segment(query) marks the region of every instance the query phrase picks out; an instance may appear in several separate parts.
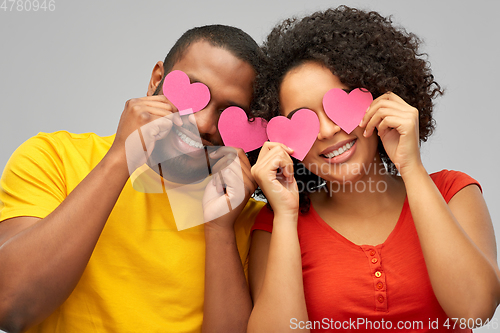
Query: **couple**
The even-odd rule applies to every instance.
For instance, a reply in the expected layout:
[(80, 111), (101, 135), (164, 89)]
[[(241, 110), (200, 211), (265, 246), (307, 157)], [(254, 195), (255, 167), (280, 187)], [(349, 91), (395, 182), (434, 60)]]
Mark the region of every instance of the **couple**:
[[(24, 143), (12, 156), (2, 176), (0, 198), (0, 328), (14, 332), (259, 332), (358, 330), (394, 329), (412, 331), (467, 331), (491, 318), (500, 299), (500, 284), (492, 225), (478, 182), (463, 173), (445, 170), (428, 176), (420, 160), (419, 145), (433, 132), (432, 99), (442, 93), (425, 60), (418, 57), (418, 38), (392, 26), (389, 20), (376, 14), (343, 7), (285, 21), (273, 29), (262, 48), (239, 29), (218, 25), (190, 29), (176, 42), (164, 61), (155, 64), (145, 97), (128, 100), (114, 137), (99, 137), (94, 134), (42, 133)], [(209, 159), (195, 158), (196, 132), (205, 147), (224, 145), (217, 126), (220, 112), (230, 106), (240, 106), (251, 117), (270, 119), (280, 115), (290, 118), (302, 108), (313, 110), (319, 121), (318, 134), (302, 161), (290, 157), (295, 151), (283, 143), (266, 142), (259, 152), (247, 155), (240, 149), (235, 150), (244, 190), (243, 203), (207, 223), (177, 232), (173, 200), (162, 193), (144, 193), (134, 190), (127, 162), (126, 140), (139, 129), (162, 118), (162, 127), (152, 126), (141, 134), (142, 149), (169, 157), (174, 174), (162, 173), (165, 183), (189, 183)], [(349, 92), (359, 87), (368, 90), (375, 98), (354, 131), (345, 131), (326, 114), (322, 102), (326, 92), (336, 88)], [(202, 82), (210, 89), (210, 101), (203, 110), (183, 117), (161, 91), (165, 76), (176, 69), (185, 72), (192, 82)], [(220, 177), (205, 183), (203, 191), (217, 194), (203, 209), (217, 211), (220, 203), (231, 199), (231, 167), (224, 175), (225, 191)], [(384, 191), (357, 191), (353, 183), (384, 183)], [(215, 165), (228, 162), (222, 148), (209, 157)], [(257, 188), (270, 205), (249, 198)], [(400, 327), (401, 322), (417, 323), (414, 327)]]

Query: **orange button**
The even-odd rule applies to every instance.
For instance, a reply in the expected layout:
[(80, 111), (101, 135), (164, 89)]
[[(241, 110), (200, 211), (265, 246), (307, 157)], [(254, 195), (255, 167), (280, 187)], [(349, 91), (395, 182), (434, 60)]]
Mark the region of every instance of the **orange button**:
[(379, 289), (383, 289), (383, 283), (382, 282), (378, 282), (377, 284), (377, 288)]
[(378, 261), (378, 259), (376, 258), (374, 258), (371, 260), (373, 264), (376, 264)]
[(380, 271), (376, 271), (378, 272), (375, 272), (375, 276), (377, 277), (381, 277), (382, 273)]
[(373, 256), (376, 254), (376, 251), (372, 249), (369, 253), (372, 257)]
[(384, 297), (381, 295), (379, 295), (378, 298), (377, 298), (380, 303), (383, 303), (384, 301)]

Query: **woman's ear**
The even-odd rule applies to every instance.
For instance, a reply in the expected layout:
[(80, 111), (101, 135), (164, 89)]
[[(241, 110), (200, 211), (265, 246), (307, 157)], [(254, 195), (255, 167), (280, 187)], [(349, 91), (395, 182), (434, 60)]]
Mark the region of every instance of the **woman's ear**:
[[(154, 67), (151, 76), (150, 81), (148, 87), (147, 96), (153, 96), (154, 93), (157, 89), (164, 75), (163, 63), (162, 61), (158, 61)], [(162, 94), (161, 90), (160, 90), (159, 94)]]

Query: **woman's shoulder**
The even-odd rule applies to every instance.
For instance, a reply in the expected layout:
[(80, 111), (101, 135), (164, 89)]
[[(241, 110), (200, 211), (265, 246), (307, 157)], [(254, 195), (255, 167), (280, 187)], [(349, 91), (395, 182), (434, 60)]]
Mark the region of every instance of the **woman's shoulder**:
[(254, 224), (251, 230), (262, 230), (270, 232), (272, 232), (273, 222), (274, 218), (274, 214), (269, 204), (268, 203), (263, 206), (262, 207), (256, 217), (255, 220)]
[(459, 191), (465, 187), (469, 185), (477, 185), (482, 192), (481, 184), (480, 186), (479, 182), (467, 174), (461, 171), (444, 169), (440, 171), (429, 174), (431, 178), (434, 182), (447, 202)]

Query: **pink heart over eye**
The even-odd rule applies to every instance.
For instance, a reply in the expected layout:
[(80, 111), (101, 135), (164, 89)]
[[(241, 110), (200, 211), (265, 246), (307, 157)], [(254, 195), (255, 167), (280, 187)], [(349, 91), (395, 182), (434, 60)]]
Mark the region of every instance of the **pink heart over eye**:
[(271, 119), (267, 127), (267, 134), (270, 141), (282, 143), (295, 150), (292, 156), (302, 161), (305, 157), (314, 143), (319, 133), (319, 120), (315, 112), (308, 109), (301, 109), (294, 113), (291, 119), (283, 116), (279, 116)]
[(188, 75), (179, 70), (175, 70), (169, 73), (168, 73), (164, 80), (163, 87), (163, 93), (168, 100), (173, 103), (178, 110), (180, 115), (184, 115), (200, 111), (201, 110), (206, 107), (210, 100), (210, 92), (208, 87), (202, 83), (195, 83), (191, 84)]
[(328, 117), (348, 134), (349, 134), (357, 127), (364, 116), (367, 109), (373, 101), (373, 97), (371, 93), (357, 88), (353, 90), (348, 94), (344, 90), (335, 88), (328, 91), (323, 98), (323, 107)]
[(225, 145), (228, 146), (240, 148), (247, 152), (260, 148), (268, 139), (266, 131), (267, 122), (263, 118), (257, 117), (251, 123), (249, 120), (244, 110), (236, 106), (232, 106), (225, 109), (219, 118), (218, 127), (220, 134)]

